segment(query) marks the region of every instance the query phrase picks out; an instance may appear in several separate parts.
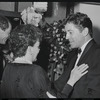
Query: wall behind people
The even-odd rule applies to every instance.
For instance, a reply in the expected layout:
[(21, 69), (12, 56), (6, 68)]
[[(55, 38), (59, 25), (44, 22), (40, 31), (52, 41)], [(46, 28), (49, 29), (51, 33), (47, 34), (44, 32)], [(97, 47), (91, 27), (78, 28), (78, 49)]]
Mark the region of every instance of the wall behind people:
[(49, 24), (53, 22), (54, 21), (56, 21), (64, 19), (66, 16), (66, 2), (48, 2), (48, 9), (46, 13), (45, 14), (45, 18), (46, 20)]
[(94, 31), (93, 36), (94, 38), (97, 43), (100, 44), (100, 12), (99, 14), (100, 10), (100, 3), (92, 2), (86, 2), (84, 3), (75, 3), (74, 10), (74, 12), (81, 12), (85, 13), (90, 17), (93, 22), (93, 33)]

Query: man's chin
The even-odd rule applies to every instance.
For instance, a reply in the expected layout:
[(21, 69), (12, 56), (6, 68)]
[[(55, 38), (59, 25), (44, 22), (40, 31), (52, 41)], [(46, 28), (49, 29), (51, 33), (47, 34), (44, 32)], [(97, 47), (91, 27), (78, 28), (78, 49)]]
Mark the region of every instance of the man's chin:
[(76, 49), (78, 47), (73, 46), (70, 46), (71, 49)]
[(4, 42), (0, 42), (1, 45), (5, 45), (7, 43)]

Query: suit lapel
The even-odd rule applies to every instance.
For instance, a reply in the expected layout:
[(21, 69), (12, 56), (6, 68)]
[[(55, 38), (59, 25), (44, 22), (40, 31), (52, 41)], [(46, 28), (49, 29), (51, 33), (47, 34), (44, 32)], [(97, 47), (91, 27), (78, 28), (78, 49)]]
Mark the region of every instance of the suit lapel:
[(79, 64), (82, 60), (91, 47), (95, 42), (94, 40), (91, 40), (87, 45), (84, 51), (83, 52), (83, 53), (80, 58), (77, 65), (79, 65)]
[[(72, 69), (74, 66), (77, 59), (77, 52), (74, 55), (71, 55), (71, 57), (72, 58), (70, 62), (71, 62), (68, 67), (69, 67), (69, 70), (70, 68)], [(72, 57), (73, 57), (73, 58)]]

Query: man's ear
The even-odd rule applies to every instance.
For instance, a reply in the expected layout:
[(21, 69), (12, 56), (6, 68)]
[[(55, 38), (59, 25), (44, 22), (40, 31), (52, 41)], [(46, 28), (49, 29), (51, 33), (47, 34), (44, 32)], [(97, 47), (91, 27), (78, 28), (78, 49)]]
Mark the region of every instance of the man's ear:
[(83, 33), (83, 36), (87, 36), (89, 33), (89, 31), (87, 27), (85, 28), (84, 29), (82, 33)]

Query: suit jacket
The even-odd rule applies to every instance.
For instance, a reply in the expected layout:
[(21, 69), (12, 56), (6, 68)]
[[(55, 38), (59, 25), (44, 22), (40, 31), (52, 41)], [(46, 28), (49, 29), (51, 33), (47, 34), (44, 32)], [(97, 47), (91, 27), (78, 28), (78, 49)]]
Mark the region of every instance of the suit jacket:
[[(88, 64), (89, 68), (88, 69), (88, 73), (85, 75), (75, 84), (73, 89), (69, 96), (71, 98), (100, 98), (100, 46), (97, 45), (94, 40), (91, 40), (87, 45), (79, 61), (78, 62), (77, 66), (78, 64), (78, 66), (84, 63), (87, 64)], [(73, 50), (71, 54), (70, 52), (68, 59), (69, 59), (68, 62), (69, 62), (65, 69), (64, 73), (61, 76), (55, 83), (55, 86), (57, 90), (62, 91), (62, 90), (64, 87), (64, 86), (68, 80), (70, 75), (70, 73), (74, 66), (76, 61), (77, 55), (76, 50)]]

